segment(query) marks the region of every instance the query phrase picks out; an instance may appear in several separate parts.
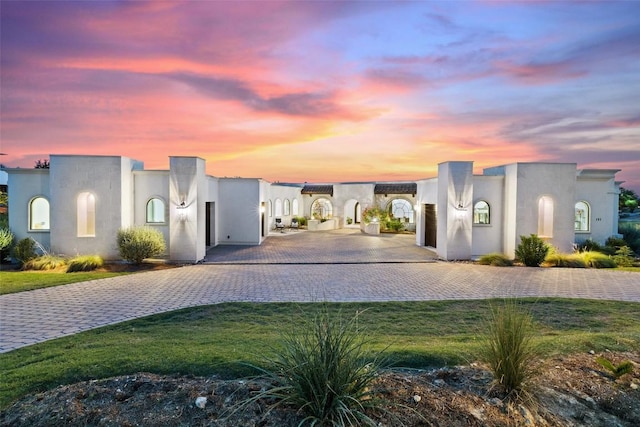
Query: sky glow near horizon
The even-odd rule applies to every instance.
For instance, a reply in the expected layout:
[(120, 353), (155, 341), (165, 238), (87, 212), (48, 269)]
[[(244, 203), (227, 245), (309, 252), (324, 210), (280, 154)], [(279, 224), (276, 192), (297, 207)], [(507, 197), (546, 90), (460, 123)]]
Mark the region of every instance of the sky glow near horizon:
[(474, 161), (474, 170), (515, 162), (570, 162), (581, 168), (623, 169), (616, 177), (640, 193), (640, 2), (421, 2), (351, 1), (135, 2), (111, 1), (77, 2), (0, 1), (1, 30), (0, 137), (3, 164), (10, 167), (33, 167), (35, 161), (56, 154), (124, 155), (143, 161), (147, 169), (168, 169), (168, 156), (198, 156), (207, 160), (207, 173), (216, 176), (260, 177), (273, 182), (320, 182), (422, 179), (436, 176), (439, 161)]

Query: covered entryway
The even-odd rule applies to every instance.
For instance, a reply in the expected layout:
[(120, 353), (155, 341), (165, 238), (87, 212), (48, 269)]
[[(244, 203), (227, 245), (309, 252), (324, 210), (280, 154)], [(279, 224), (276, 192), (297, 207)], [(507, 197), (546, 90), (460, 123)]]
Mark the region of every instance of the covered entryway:
[(425, 246), (433, 248), (436, 248), (437, 229), (436, 204), (423, 204), (423, 216), (422, 214), (423, 222), (423, 226), (425, 241)]
[(312, 232), (302, 230), (272, 235), (259, 246), (233, 245), (220, 245), (209, 249), (204, 263), (312, 264), (350, 264), (409, 263), (432, 262), (437, 259), (437, 253), (415, 244), (415, 234), (391, 234), (369, 235), (363, 233), (358, 229), (346, 229)]

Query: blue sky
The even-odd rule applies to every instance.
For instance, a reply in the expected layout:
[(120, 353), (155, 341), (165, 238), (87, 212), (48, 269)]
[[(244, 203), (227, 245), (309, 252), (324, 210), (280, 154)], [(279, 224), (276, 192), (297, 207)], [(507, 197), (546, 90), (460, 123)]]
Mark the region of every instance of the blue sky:
[(474, 160), (475, 169), (513, 162), (571, 162), (582, 168), (623, 169), (618, 175), (626, 187), (640, 189), (640, 2), (492, 2), (488, 1), (406, 2), (259, 1), (229, 2), (20, 2), (0, 2), (1, 33), (0, 134), (4, 165), (28, 167), (51, 154), (92, 154), (125, 155), (144, 161), (148, 168), (166, 168), (170, 155), (194, 155), (206, 158), (210, 175), (260, 177), (273, 181), (347, 181), (427, 178), (435, 175), (437, 163), (450, 160)]

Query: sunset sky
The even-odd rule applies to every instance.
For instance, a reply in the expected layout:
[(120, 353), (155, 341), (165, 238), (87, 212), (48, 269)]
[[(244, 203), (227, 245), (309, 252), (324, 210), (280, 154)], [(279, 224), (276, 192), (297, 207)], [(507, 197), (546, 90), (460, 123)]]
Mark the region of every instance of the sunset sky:
[(147, 169), (168, 169), (168, 156), (198, 156), (207, 160), (207, 173), (216, 176), (260, 177), (270, 181), (299, 182), (409, 180), (436, 176), (437, 163), (450, 160), (473, 160), (476, 174), (487, 166), (534, 161), (577, 163), (579, 168), (623, 169), (617, 178), (640, 193), (640, 2), (478, 1), (340, 1), (200, 1), (182, 2), (66, 1), (1, 1), (0, 139), (1, 162), (8, 167), (33, 167), (35, 161), (51, 154), (124, 155), (143, 161)]

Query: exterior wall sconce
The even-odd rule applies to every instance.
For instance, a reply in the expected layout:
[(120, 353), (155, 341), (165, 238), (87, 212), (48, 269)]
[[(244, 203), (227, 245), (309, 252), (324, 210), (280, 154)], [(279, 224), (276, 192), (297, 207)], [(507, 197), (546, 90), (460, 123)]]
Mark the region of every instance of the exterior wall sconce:
[(186, 222), (187, 218), (187, 211), (186, 211), (188, 207), (185, 202), (184, 199), (180, 204), (175, 207), (178, 211), (178, 217), (181, 223), (182, 222)]
[(264, 205), (261, 205), (259, 211), (260, 209), (260, 213), (265, 213), (266, 210)]
[(455, 210), (455, 215), (456, 219), (461, 220), (466, 216), (467, 209), (465, 208), (461, 202), (459, 202), (456, 207)]

